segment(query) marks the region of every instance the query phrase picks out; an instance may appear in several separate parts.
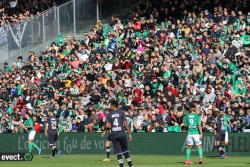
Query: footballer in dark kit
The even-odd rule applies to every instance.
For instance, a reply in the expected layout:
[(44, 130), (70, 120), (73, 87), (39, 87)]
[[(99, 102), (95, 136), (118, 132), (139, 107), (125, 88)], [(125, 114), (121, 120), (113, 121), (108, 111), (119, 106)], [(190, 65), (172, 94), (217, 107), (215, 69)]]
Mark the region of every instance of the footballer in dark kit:
[(118, 103), (116, 100), (112, 100), (110, 105), (111, 111), (107, 116), (106, 121), (106, 129), (110, 129), (111, 132), (110, 137), (111, 140), (113, 145), (115, 155), (117, 155), (119, 166), (122, 167), (124, 166), (122, 155), (124, 155), (129, 167), (131, 167), (133, 166), (130, 157), (128, 148), (128, 144), (126, 135), (125, 131), (126, 129), (129, 135), (129, 140), (132, 141), (132, 138), (131, 131), (128, 125), (128, 122), (125, 115), (123, 111), (118, 109)]
[(56, 146), (56, 143), (58, 139), (59, 134), (59, 130), (60, 126), (59, 127), (59, 122), (58, 118), (56, 118), (51, 110), (49, 110), (48, 113), (47, 120), (45, 128), (45, 135), (48, 137), (49, 145), (51, 149), (52, 153), (52, 157), (55, 157), (56, 152), (58, 156), (60, 155), (61, 151), (58, 150)]

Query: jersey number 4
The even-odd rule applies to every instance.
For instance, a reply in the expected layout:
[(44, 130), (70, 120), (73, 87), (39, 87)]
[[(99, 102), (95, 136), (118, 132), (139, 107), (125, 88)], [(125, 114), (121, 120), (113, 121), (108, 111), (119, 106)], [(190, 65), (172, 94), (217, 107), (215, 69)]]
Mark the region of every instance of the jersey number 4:
[(117, 128), (119, 125), (118, 118), (115, 118), (114, 123), (113, 121), (113, 126), (114, 124)]

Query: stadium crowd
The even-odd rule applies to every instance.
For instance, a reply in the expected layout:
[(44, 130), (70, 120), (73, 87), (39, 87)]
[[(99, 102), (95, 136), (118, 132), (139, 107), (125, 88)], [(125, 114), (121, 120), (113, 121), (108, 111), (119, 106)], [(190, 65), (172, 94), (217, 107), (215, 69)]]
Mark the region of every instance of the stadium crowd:
[(0, 110), (1, 126), (0, 131), (4, 133), (22, 133), (23, 116), (27, 112), (31, 113), (35, 124), (36, 132), (43, 132), (47, 111), (52, 109), (61, 121), (61, 131), (68, 132), (89, 132), (100, 131), (104, 124), (106, 116), (109, 110), (109, 101), (114, 98), (119, 100), (120, 106), (125, 112), (133, 132), (179, 132), (186, 129), (183, 126), (183, 118), (190, 108), (194, 106), (201, 115), (204, 131), (212, 131), (216, 116), (221, 110), (230, 116), (232, 125), (231, 132), (241, 132), (246, 128), (250, 128), (250, 77), (249, 73), (250, 65), (250, 14), (226, 6), (218, 3), (212, 3), (208, 0), (204, 1), (195, 1), (191, 0), (179, 1), (165, 0), (159, 1), (143, 0), (131, 10), (130, 16), (126, 21), (112, 16), (109, 24), (104, 24), (98, 21), (95, 27), (89, 32), (84, 34), (82, 40), (65, 40), (61, 33), (53, 44), (39, 55), (31, 51), (27, 61), (20, 56), (15, 64), (5, 63), (3, 70), (0, 75)]
[(8, 24), (15, 25), (19, 24), (19, 23), (29, 19), (32, 16), (34, 16), (58, 4), (60, 4), (67, 1), (68, 0), (1, 0), (0, 3), (0, 27), (3, 27)]

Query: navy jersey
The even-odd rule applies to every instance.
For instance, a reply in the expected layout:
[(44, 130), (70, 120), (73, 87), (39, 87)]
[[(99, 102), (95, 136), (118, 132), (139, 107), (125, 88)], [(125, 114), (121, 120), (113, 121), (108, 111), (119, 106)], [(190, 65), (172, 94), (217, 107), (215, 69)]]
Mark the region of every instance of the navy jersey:
[(114, 133), (125, 132), (124, 122), (126, 119), (126, 117), (123, 111), (119, 110), (115, 110), (117, 111), (113, 111), (109, 113), (106, 119), (107, 122), (110, 123), (111, 123), (111, 134)]
[(48, 116), (47, 122), (48, 124), (48, 132), (50, 132), (57, 131), (59, 122), (57, 118), (53, 116)]
[(226, 115), (220, 116), (222, 115), (217, 116), (215, 120), (216, 120), (217, 132), (222, 133), (228, 132), (229, 130), (230, 125), (229, 124), (230, 120), (229, 116), (225, 114)]

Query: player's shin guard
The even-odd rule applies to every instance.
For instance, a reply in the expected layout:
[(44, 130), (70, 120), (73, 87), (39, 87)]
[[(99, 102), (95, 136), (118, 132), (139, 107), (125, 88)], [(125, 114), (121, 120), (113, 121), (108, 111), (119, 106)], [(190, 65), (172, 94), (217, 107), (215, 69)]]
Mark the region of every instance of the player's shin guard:
[(55, 145), (53, 144), (51, 145), (50, 145), (52, 153), (52, 157), (55, 157), (55, 153), (59, 152), (58, 151)]
[(220, 155), (220, 156), (224, 154), (225, 152), (224, 146), (220, 144), (218, 147), (218, 151)]
[(124, 167), (124, 163), (122, 158), (122, 154), (118, 154), (117, 157), (119, 164), (120, 167)]
[(130, 152), (126, 152), (125, 154), (124, 152), (124, 155), (129, 167), (132, 167), (133, 166), (132, 163), (129, 153)]
[(198, 150), (199, 158), (202, 159), (203, 157), (203, 151), (202, 147), (200, 148), (198, 148)]
[(110, 157), (110, 147), (106, 147), (106, 151), (107, 159), (111, 158)]
[(188, 160), (190, 160), (191, 150), (189, 147), (186, 149), (186, 160), (190, 161)]

